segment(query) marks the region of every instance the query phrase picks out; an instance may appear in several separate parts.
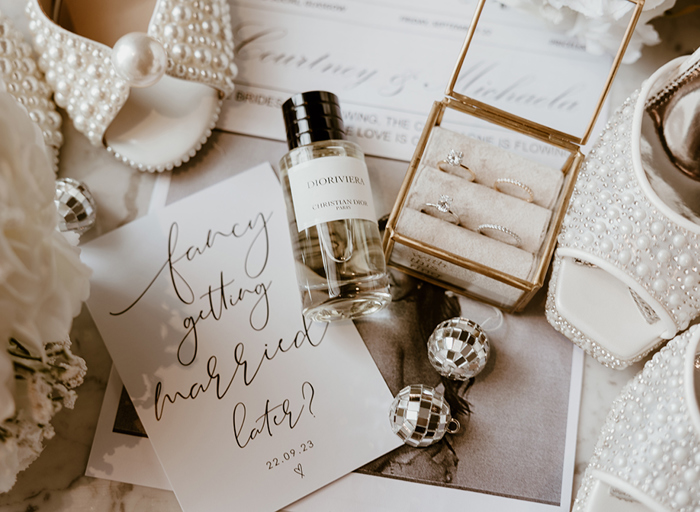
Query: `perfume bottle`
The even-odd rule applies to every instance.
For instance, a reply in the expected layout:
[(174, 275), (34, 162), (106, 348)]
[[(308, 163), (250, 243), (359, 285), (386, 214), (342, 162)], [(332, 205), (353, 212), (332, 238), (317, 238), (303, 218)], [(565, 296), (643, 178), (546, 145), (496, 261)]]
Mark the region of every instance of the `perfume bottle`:
[(364, 154), (357, 144), (346, 140), (340, 106), (334, 94), (322, 91), (313, 91), (295, 95), (282, 105), (289, 151), (280, 161), (280, 175), (284, 190), (294, 252), (297, 277), (301, 292), (304, 316), (309, 320), (326, 321), (355, 318), (378, 311), (390, 303), (389, 285)]

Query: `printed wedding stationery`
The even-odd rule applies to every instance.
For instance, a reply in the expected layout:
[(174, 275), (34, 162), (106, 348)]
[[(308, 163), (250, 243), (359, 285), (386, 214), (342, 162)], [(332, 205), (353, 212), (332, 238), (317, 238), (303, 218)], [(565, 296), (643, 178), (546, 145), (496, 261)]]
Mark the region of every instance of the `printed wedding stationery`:
[[(495, 308), (479, 302), (445, 293), (428, 283), (420, 283), (400, 273), (392, 271), (392, 303), (386, 309), (355, 324), (392, 393), (408, 384), (418, 382), (440, 387), (440, 377), (426, 358), (425, 341), (437, 323), (449, 317), (460, 315), (472, 319), (488, 330), (492, 345), (491, 362), (466, 395), (473, 412), (468, 419), (460, 417), (464, 428), (455, 436), (445, 436), (437, 446), (421, 449), (402, 446), (284, 509), (292, 512), (341, 512), (363, 510), (390, 512), (424, 509), (462, 510), (466, 507), (495, 511), (566, 512), (570, 509), (583, 359), (582, 352), (549, 326), (542, 313), (543, 303), (535, 300), (524, 313), (500, 316)], [(162, 488), (165, 476), (148, 439), (124, 433), (140, 431), (131, 422), (130, 404), (125, 403), (118, 374), (111, 374), (88, 467), (89, 475)], [(172, 204), (246, 169), (250, 163), (284, 151), (284, 143), (224, 133), (217, 136), (216, 149), (208, 159), (172, 176), (172, 182), (153, 199), (152, 210)], [(395, 197), (402, 180), (393, 161), (377, 159), (370, 168), (370, 176), (383, 195)]]
[[(388, 0), (381, 2), (340, 0), (324, 1), (230, 0), (238, 70), (235, 93), (225, 102), (218, 127), (237, 133), (285, 140), (284, 127), (280, 120), (281, 103), (298, 91), (325, 89), (339, 95), (349, 139), (360, 144), (367, 155), (403, 160), (411, 158), (432, 103), (441, 100), (478, 1), (474, 0), (441, 0), (433, 3), (416, 0)], [(478, 26), (478, 46), (469, 52), (476, 59), (465, 66), (455, 91), (568, 133), (577, 132), (590, 118), (610, 68), (610, 57), (590, 54), (576, 40), (549, 29), (543, 20), (490, 0)], [(516, 152), (552, 166), (563, 156), (550, 147), (465, 116), (446, 116), (444, 127)]]
[(392, 396), (352, 323), (306, 325), (302, 318), (281, 188), (269, 165), (262, 165), (197, 193), (84, 245), (83, 260), (94, 270), (89, 308), (171, 485), (184, 511), (277, 510), (401, 444), (390, 430), (387, 413)]

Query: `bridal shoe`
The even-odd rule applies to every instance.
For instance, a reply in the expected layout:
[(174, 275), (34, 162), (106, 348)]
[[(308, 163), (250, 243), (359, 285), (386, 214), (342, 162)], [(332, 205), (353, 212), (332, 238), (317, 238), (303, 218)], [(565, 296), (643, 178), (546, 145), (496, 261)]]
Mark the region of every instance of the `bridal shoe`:
[(553, 262), (546, 306), (546, 317), (552, 325), (604, 365), (620, 369), (641, 359), (652, 350), (684, 329), (700, 312), (699, 270), (700, 250), (700, 182), (681, 172), (670, 158), (647, 107), (648, 100), (663, 91), (664, 87), (690, 69), (700, 66), (700, 50), (688, 58), (677, 59), (660, 68), (614, 114), (583, 164), (564, 220)]
[(56, 103), (67, 111), (76, 129), (85, 135), (93, 145), (103, 145), (119, 160), (139, 170), (156, 171), (170, 170), (189, 160), (208, 138), (218, 118), (222, 100), (232, 92), (236, 67), (233, 61), (233, 41), (227, 0), (29, 0), (27, 11), (36, 49), (41, 55), (39, 62), (53, 91)]
[(0, 13), (0, 91), (6, 91), (24, 108), (33, 122), (37, 124), (41, 131), (45, 145), (54, 173), (58, 171), (58, 154), (63, 141), (61, 130), (62, 119), (51, 99), (51, 91), (45, 81), (43, 73), (38, 69), (33, 57), (30, 45), (25, 42), (22, 34), (17, 30), (9, 19)]
[(673, 339), (646, 364), (643, 370), (624, 387), (608, 415), (577, 495), (572, 512), (597, 512), (608, 511), (631, 512), (696, 512), (700, 506), (700, 413), (698, 401), (700, 394), (700, 327), (696, 326)]

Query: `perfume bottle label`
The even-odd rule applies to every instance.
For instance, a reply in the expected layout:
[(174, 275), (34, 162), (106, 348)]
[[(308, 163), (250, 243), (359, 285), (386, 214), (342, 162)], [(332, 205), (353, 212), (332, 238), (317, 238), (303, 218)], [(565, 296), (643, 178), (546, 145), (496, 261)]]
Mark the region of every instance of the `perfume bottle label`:
[(310, 227), (331, 221), (347, 219), (360, 219), (376, 221), (376, 217), (366, 164), (360, 159), (344, 156), (330, 156), (316, 159), (293, 166), (288, 172), (290, 188), (298, 228), (300, 232)]

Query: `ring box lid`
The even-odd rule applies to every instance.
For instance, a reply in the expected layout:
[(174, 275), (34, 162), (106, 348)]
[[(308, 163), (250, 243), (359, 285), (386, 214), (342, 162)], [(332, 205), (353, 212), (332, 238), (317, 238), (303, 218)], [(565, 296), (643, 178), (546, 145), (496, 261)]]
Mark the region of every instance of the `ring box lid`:
[[(522, 130), (539, 138), (563, 144), (584, 145), (591, 134), (643, 8), (644, 0), (626, 0), (622, 3), (609, 1), (606, 9), (619, 9), (616, 13), (607, 14), (630, 18), (621, 39), (620, 45), (604, 80), (600, 85), (589, 86), (590, 76), (584, 80), (569, 72), (563, 76), (556, 61), (565, 57), (557, 52), (557, 45), (572, 44), (572, 40), (562, 35), (560, 40), (543, 23), (541, 31), (515, 25), (492, 24), (488, 21), (498, 16), (500, 8), (495, 1), (479, 0), (464, 43), (444, 94), (460, 103), (463, 109), (476, 116), (509, 128)], [(528, 54), (527, 50), (532, 38), (550, 38), (552, 55)], [(499, 46), (498, 41), (503, 30), (509, 30), (508, 38), (522, 37), (522, 50), (517, 51)], [(551, 116), (554, 107), (566, 110), (583, 109), (582, 112), (593, 112), (588, 123), (585, 115), (568, 115)], [(608, 66), (608, 59), (587, 53), (583, 58), (589, 58), (595, 65)], [(556, 84), (558, 88), (543, 92), (541, 84)], [(543, 120), (558, 117), (553, 126), (548, 126)], [(492, 66), (492, 62), (502, 63), (499, 68)], [(483, 28), (476, 28), (480, 21)], [(585, 66), (579, 66), (581, 74)]]

